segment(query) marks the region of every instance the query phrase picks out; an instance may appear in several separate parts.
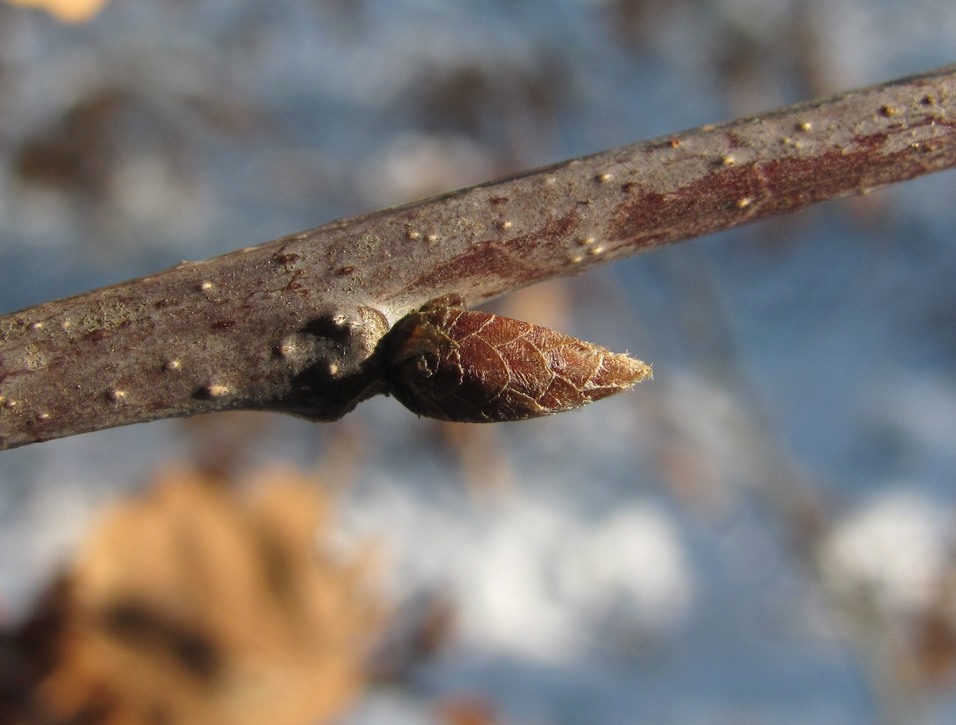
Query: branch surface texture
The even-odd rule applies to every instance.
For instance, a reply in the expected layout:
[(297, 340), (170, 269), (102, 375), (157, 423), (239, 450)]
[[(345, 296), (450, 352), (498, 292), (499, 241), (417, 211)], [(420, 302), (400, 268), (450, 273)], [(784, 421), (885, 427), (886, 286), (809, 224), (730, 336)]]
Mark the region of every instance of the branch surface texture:
[(569, 274), (653, 248), (956, 165), (956, 65), (922, 75), (793, 106), (718, 126), (708, 126), (570, 161), (503, 181), (485, 184), (424, 201), (345, 220), (201, 262), (184, 263), (164, 272), (0, 316), (0, 449), (114, 426), (228, 409), (275, 410), (319, 420), (337, 420), (362, 400), (386, 390), (378, 343), (397, 320), (435, 298), (457, 295), (473, 305), (534, 282)]

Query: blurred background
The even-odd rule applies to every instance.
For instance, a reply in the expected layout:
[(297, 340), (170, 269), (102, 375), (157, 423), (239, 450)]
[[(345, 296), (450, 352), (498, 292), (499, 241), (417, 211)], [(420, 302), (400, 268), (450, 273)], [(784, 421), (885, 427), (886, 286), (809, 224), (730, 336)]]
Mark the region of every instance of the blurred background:
[[(430, 423), (385, 398), (368, 401), (340, 422), (319, 425), (269, 414), (229, 414), (105, 431), (0, 453), (0, 701), (3, 722), (239, 722), (444, 725), (951, 722), (956, 718), (956, 262), (956, 175), (942, 174), (665, 249), (566, 281), (532, 287), (495, 302), (496, 309), (653, 362), (656, 378), (628, 394), (550, 419), (484, 427)], [(603, 149), (934, 68), (956, 60), (956, 4), (942, 0), (553, 0), (310, 0), (112, 0), (0, 3), (0, 311), (6, 312), (271, 239), (329, 221)]]

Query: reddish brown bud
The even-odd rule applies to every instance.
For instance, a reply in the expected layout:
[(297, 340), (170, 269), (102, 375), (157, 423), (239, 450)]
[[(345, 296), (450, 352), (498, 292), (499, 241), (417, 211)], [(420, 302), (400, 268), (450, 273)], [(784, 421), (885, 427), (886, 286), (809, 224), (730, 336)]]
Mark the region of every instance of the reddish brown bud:
[(442, 306), (428, 306), (401, 319), (388, 334), (383, 346), (388, 392), (418, 415), (458, 422), (491, 422), (523, 420), (569, 410), (622, 391), (651, 376), (651, 367), (638, 360), (536, 325), (487, 313)]

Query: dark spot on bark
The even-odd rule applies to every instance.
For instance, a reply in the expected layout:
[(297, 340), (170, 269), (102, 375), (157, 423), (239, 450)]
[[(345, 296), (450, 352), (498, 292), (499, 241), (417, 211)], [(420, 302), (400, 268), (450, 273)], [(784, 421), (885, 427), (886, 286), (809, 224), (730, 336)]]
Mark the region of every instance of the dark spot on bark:
[[(875, 133), (855, 138), (849, 147), (831, 149), (814, 157), (792, 157), (725, 167), (671, 192), (665, 193), (645, 191), (626, 198), (617, 207), (609, 222), (606, 235), (608, 240), (644, 243), (647, 247), (698, 236), (742, 222), (801, 208), (813, 202), (848, 194), (854, 191), (925, 173), (924, 161), (905, 152), (882, 153), (890, 134)], [(742, 198), (753, 199), (759, 206), (759, 213), (741, 217), (737, 203)], [(908, 165), (909, 169), (901, 172), (900, 163)], [(728, 223), (728, 214), (734, 218)]]
[(489, 203), (494, 206), (509, 202), (509, 197), (499, 196), (494, 196), (489, 199)]
[(103, 328), (97, 328), (87, 333), (84, 337), (85, 340), (92, 342), (100, 342), (110, 337), (110, 332)]
[(475, 244), (467, 251), (443, 264), (433, 268), (407, 285), (403, 291), (412, 292), (423, 288), (438, 293), (452, 288), (467, 296), (469, 291), (461, 289), (461, 281), (479, 278), (501, 280), (500, 289), (504, 290), (512, 286), (526, 284), (539, 278), (542, 272), (535, 262), (534, 256), (542, 246), (550, 246), (573, 233), (580, 221), (579, 215), (573, 211), (561, 217), (550, 219), (544, 226), (527, 234), (511, 238), (507, 241), (489, 240)]
[(335, 273), (338, 276), (348, 276), (354, 274), (358, 269), (354, 266), (345, 266), (336, 270)]
[(233, 319), (224, 319), (222, 320), (217, 320), (211, 324), (211, 328), (215, 330), (221, 330), (228, 329), (234, 327), (237, 323), (237, 321)]
[(344, 343), (352, 333), (352, 329), (347, 320), (325, 316), (321, 316), (311, 320), (304, 326), (303, 331), (308, 334), (316, 337), (325, 338)]
[(300, 255), (292, 252), (278, 252), (273, 255), (273, 259), (276, 263), (285, 265), (295, 263), (300, 257)]
[(889, 137), (889, 133), (880, 132), (863, 136), (856, 136), (853, 140), (855, 144), (870, 150), (878, 148), (885, 144)]

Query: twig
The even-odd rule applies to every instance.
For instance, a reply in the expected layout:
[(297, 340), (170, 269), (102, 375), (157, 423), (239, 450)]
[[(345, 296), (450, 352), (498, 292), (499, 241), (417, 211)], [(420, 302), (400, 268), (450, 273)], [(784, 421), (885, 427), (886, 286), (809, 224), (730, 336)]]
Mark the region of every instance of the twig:
[(543, 279), (569, 274), (671, 243), (956, 165), (956, 65), (927, 74), (573, 160), (509, 180), (481, 185), (426, 201), (345, 220), (206, 261), (182, 264), (165, 272), (0, 317), (0, 449), (129, 423), (229, 409), (277, 410), (323, 421), (339, 418), (364, 399), (384, 390), (376, 345), (390, 326), (407, 312), (443, 295), (462, 295), (471, 305)]

